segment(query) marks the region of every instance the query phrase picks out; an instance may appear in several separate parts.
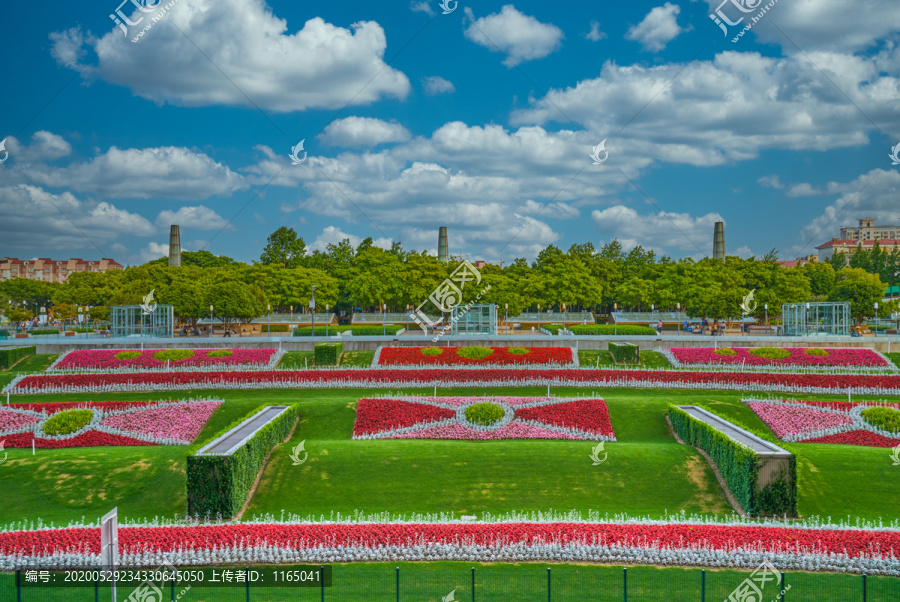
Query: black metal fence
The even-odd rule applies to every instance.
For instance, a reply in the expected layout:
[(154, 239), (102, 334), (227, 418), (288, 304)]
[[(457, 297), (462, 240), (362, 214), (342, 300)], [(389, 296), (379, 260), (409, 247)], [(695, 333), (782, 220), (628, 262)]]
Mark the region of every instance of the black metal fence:
[[(210, 581), (211, 571), (217, 571), (221, 579), (224, 569), (205, 569), (205, 581), (182, 581), (163, 584), (117, 584), (118, 601), (165, 602), (274, 602), (278, 601), (339, 602), (497, 602), (514, 600), (518, 602), (657, 602), (756, 601), (883, 602), (900, 600), (900, 577), (812, 573), (769, 573), (759, 580), (759, 574), (745, 571), (662, 568), (639, 566), (626, 568), (591, 565), (482, 565), (472, 567), (457, 563), (420, 563), (396, 567), (379, 564), (341, 565), (332, 567), (327, 579), (286, 582), (283, 574), (292, 567), (274, 567), (228, 570), (233, 573), (245, 570), (267, 571), (265, 578), (255, 583), (236, 581)], [(65, 584), (65, 572), (47, 573), (20, 572), (0, 574), (0, 599), (4, 602), (99, 602), (113, 599), (107, 582)], [(272, 583), (273, 574), (282, 571), (281, 583)]]

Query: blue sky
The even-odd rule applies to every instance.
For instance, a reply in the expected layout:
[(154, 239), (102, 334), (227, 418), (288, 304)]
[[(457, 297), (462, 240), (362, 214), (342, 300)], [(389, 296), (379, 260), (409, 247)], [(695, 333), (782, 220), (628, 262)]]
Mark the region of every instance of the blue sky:
[[(268, 234), (282, 225), (292, 227), (315, 249), (346, 237), (436, 252), (438, 226), (449, 227), (451, 252), (492, 261), (534, 256), (545, 245), (618, 240), (677, 257), (703, 257), (711, 252), (713, 222), (725, 220), (728, 253), (748, 256), (779, 248), (782, 260), (808, 253), (862, 216), (900, 222), (897, 195), (900, 175), (888, 156), (900, 139), (900, 4), (884, 0), (777, 1), (736, 43), (731, 40), (766, 5), (755, 0), (615, 3), (461, 2), (446, 16), (437, 1), (308, 3), (250, 0), (137, 0), (123, 4), (9, 5), (0, 29), (9, 50), (0, 66), (4, 92), (0, 131), (9, 155), (0, 166), (0, 256), (111, 258), (133, 265), (166, 254), (169, 224), (181, 224), (183, 245), (249, 261), (258, 258)], [(733, 22), (745, 18), (725, 35), (708, 15), (719, 9)], [(307, 160), (292, 166), (289, 150), (303, 138)], [(608, 159), (596, 166), (588, 154), (604, 138)], [(120, 29), (109, 16), (118, 10), (135, 25)]]

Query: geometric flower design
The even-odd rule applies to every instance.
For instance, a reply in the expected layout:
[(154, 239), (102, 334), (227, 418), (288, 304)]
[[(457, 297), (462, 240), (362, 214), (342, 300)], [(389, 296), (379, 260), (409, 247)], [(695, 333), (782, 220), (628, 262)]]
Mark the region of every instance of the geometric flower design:
[(703, 368), (714, 369), (726, 366), (736, 366), (743, 370), (763, 370), (768, 371), (780, 369), (799, 372), (820, 370), (829, 371), (871, 371), (896, 372), (900, 369), (884, 355), (871, 349), (857, 348), (839, 348), (817, 349), (815, 353), (809, 353), (810, 348), (782, 348), (788, 354), (782, 358), (773, 358), (761, 357), (753, 353), (754, 349), (736, 347), (730, 348), (685, 347), (659, 349), (675, 367)]
[(894, 447), (900, 444), (900, 434), (884, 430), (870, 423), (862, 417), (862, 411), (870, 407), (885, 406), (900, 410), (900, 403), (877, 403), (834, 401), (793, 401), (744, 399), (744, 403), (760, 417), (779, 439), (790, 442), (832, 443), (879, 447)]
[(461, 354), (468, 348), (464, 347), (377, 347), (371, 368), (415, 368), (461, 366), (476, 368), (575, 368), (579, 366), (578, 356), (573, 347), (489, 347), (489, 355), (480, 358), (466, 357)]
[[(8, 448), (30, 448), (33, 440), (36, 448), (58, 448), (100, 446), (171, 445), (188, 445), (192, 443), (215, 410), (223, 402), (219, 400), (186, 400), (173, 402), (83, 402), (40, 404), (11, 404), (0, 408), (0, 438)], [(63, 411), (89, 409), (92, 413), (88, 422), (73, 433), (55, 435), (45, 432), (44, 426), (49, 420)]]
[[(184, 349), (193, 353), (189, 357), (173, 360), (158, 359), (155, 354), (167, 350), (155, 349), (136, 350), (122, 349), (82, 349), (69, 351), (60, 356), (46, 371), (50, 373), (59, 372), (86, 372), (121, 371), (130, 372), (191, 370), (195, 371), (228, 369), (273, 370), (285, 352), (274, 348), (234, 348), (228, 349), (218, 348), (216, 349)], [(124, 353), (129, 354), (125, 357), (117, 357)]]
[[(359, 401), (352, 439), (440, 439), (463, 440), (551, 439), (616, 441), (605, 402), (601, 399), (534, 397), (393, 397), (389, 398), (364, 398)], [(466, 414), (471, 405), (489, 403), (502, 408), (502, 417), (488, 425), (472, 422)]]

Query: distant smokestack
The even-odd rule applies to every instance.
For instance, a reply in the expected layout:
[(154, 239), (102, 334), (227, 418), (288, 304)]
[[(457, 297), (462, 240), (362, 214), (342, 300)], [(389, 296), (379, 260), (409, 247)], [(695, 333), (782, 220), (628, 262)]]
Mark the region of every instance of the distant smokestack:
[(713, 259), (718, 259), (725, 260), (725, 245), (724, 222), (716, 222), (714, 229), (713, 254)]
[(446, 227), (440, 227), (439, 231), (438, 250), (438, 257), (441, 262), (448, 264), (449, 260), (448, 239)]
[(171, 225), (170, 233), (169, 254), (168, 266), (170, 267), (181, 266), (181, 255), (180, 230), (178, 225)]

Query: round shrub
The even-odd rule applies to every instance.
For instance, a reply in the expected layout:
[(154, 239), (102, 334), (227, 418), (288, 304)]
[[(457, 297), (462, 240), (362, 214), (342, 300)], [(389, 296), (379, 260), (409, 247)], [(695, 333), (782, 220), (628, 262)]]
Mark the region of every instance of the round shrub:
[(761, 358), (774, 360), (786, 358), (790, 356), (790, 351), (781, 348), (767, 347), (760, 347), (749, 350), (749, 353)]
[(57, 413), (46, 421), (43, 426), (43, 431), (49, 435), (63, 435), (75, 432), (87, 425), (93, 419), (93, 411), (89, 409), (79, 409), (77, 410), (67, 410)]
[(233, 350), (224, 349), (215, 350), (211, 351), (206, 355), (209, 357), (225, 357), (233, 355)]
[(443, 350), (438, 347), (430, 346), (432, 347), (426, 347), (419, 350), (421, 354), (428, 356), (438, 356), (442, 354)]
[(192, 357), (195, 352), (191, 349), (167, 349), (158, 351), (153, 354), (154, 358), (160, 361), (180, 361)]
[(140, 356), (142, 352), (131, 350), (121, 351), (115, 354), (114, 358), (121, 360), (129, 360), (134, 359)]
[(900, 433), (900, 411), (892, 408), (884, 407), (872, 407), (863, 410), (861, 414), (866, 421), (874, 426), (893, 433)]
[(465, 413), (466, 419), (475, 424), (486, 426), (492, 425), (499, 421), (504, 417), (505, 413), (504, 409), (500, 406), (494, 403), (486, 402), (480, 402), (472, 405), (465, 409)]
[(730, 348), (718, 348), (713, 352), (718, 355), (728, 356), (732, 356), (737, 355), (736, 351)]
[(820, 357), (829, 355), (829, 352), (824, 349), (818, 348), (809, 348), (804, 350), (804, 353), (815, 356), (820, 356)]
[(489, 348), (481, 346), (470, 346), (461, 348), (457, 352), (458, 356), (468, 359), (479, 360), (486, 358), (493, 354), (493, 350)]
[(530, 350), (525, 348), (519, 347), (511, 347), (507, 349), (508, 353), (516, 355), (524, 355), (530, 353)]

